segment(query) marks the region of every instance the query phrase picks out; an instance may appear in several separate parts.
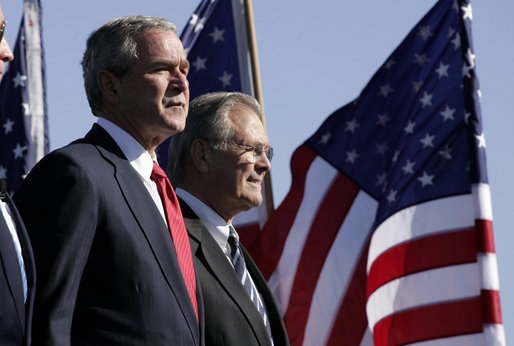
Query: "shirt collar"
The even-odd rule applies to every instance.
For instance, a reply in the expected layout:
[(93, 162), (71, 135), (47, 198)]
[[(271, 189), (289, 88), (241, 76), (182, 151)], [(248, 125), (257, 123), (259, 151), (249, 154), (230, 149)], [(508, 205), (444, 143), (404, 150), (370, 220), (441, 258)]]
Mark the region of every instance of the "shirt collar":
[(200, 219), (202, 223), (213, 237), (220, 247), (224, 250), (227, 248), (227, 242), (230, 231), (229, 226), (232, 224), (227, 224), (225, 220), (211, 208), (199, 199), (187, 191), (180, 188), (176, 188), (175, 191), (177, 195), (188, 204), (188, 205)]
[(137, 140), (128, 133), (115, 124), (105, 118), (99, 117), (97, 123), (99, 125), (111, 136), (120, 148), (132, 166), (140, 176), (149, 180), (153, 169), (153, 158)]

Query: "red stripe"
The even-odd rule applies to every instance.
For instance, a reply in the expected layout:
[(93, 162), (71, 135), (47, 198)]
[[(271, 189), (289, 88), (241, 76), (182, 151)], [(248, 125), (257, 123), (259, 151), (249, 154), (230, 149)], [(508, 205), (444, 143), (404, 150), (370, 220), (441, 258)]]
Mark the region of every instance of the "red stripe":
[(337, 175), (319, 207), (318, 211), (306, 240), (298, 265), (287, 310), (284, 319), (292, 345), (302, 345), (313, 294), (321, 271), (326, 258), (341, 225), (359, 191), (358, 187), (351, 181), (343, 175)]
[(338, 346), (342, 345), (349, 346), (359, 346), (361, 342), (368, 325), (366, 313), (366, 298), (365, 294), (366, 278), (366, 267), (369, 244), (369, 240), (364, 248), (356, 267), (354, 274), (345, 294), (337, 315), (334, 321), (331, 333), (327, 341), (326, 346)]
[(254, 252), (253, 249), (260, 234), (260, 229), (258, 221), (253, 222), (255, 223), (239, 224), (236, 226), (238, 235), (239, 235), (240, 241), (253, 257)]
[(481, 293), (482, 302), (483, 316), (484, 323), (491, 324), (502, 324), (501, 308), (500, 303), (500, 299), (499, 292), (495, 290), (482, 290)]
[(466, 229), (457, 231), (429, 236), (404, 243), (390, 249), (379, 256), (373, 263), (368, 276), (367, 293), (368, 297), (379, 287), (388, 282), (406, 275), (422, 271), (445, 266), (466, 263), (476, 262), (477, 258), (476, 243), (476, 234), (475, 229)]
[(295, 152), (291, 160), (292, 180), (291, 188), (288, 194), (278, 209), (273, 213), (260, 234), (251, 254), (253, 258), (259, 267), (264, 277), (268, 280), (275, 269), (281, 256), (285, 243), (291, 227), (295, 219), (297, 211), (302, 201), (305, 189), (305, 183), (307, 172), (311, 164), (317, 156), (316, 153), (306, 146), (300, 146)]
[(402, 312), (386, 317), (376, 324), (373, 333), (375, 346), (398, 345), (460, 335), (476, 333), (481, 333), (483, 322), (481, 316), (481, 299), (479, 297), (469, 299), (455, 302), (445, 303), (410, 310)]
[(495, 253), (495, 252), (492, 221), (488, 220), (475, 220), (475, 227), (477, 230), (478, 239), (477, 243), (478, 251), (481, 252)]

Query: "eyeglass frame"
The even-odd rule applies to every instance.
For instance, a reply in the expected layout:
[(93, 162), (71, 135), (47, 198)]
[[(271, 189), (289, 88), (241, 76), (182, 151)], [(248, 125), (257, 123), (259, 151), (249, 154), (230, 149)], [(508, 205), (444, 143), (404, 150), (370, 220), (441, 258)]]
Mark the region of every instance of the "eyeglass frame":
[(248, 144), (235, 141), (228, 141), (205, 138), (203, 139), (213, 143), (235, 144), (247, 152), (249, 151), (253, 151), (255, 162), (259, 161), (264, 153), (270, 163), (274, 154), (274, 150), (272, 146), (265, 147), (262, 143), (259, 143), (253, 146), (253, 145)]
[(0, 43), (3, 39), (5, 31), (5, 27), (7, 22), (6, 20), (1, 20), (0, 23)]

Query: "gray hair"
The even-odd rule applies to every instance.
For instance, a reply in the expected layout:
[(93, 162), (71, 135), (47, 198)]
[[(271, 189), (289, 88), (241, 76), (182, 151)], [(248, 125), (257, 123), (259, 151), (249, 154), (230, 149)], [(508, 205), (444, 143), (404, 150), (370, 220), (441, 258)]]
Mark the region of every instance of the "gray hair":
[(236, 106), (244, 106), (255, 112), (260, 117), (262, 117), (262, 108), (255, 98), (246, 94), (235, 92), (214, 92), (199, 96), (192, 101), (190, 105), (185, 127), (183, 131), (172, 136), (170, 143), (169, 150), (167, 173), (171, 181), (174, 186), (179, 186), (184, 173), (184, 164), (191, 161), (190, 146), (194, 140), (200, 138), (208, 141), (211, 146), (215, 149), (222, 150), (226, 149), (226, 142), (230, 140), (234, 135), (231, 126), (231, 122), (228, 116), (232, 109)]
[(86, 49), (81, 63), (83, 71), (84, 84), (88, 101), (93, 113), (97, 110), (101, 109), (103, 101), (102, 93), (97, 82), (97, 75), (101, 70), (105, 70), (109, 71), (118, 77), (123, 77), (130, 69), (133, 63), (138, 57), (137, 43), (134, 37), (148, 29), (158, 29), (171, 32), (176, 33), (176, 25), (163, 18), (137, 15), (118, 18), (107, 23), (90, 35), (87, 41)]

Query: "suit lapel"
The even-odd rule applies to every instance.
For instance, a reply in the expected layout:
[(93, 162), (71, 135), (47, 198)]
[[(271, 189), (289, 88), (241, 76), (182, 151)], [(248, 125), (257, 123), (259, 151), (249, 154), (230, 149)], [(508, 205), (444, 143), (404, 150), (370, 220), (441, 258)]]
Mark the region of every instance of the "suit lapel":
[[(144, 234), (165, 277), (167, 282), (176, 298), (187, 321), (193, 336), (198, 342), (198, 323), (184, 282), (181, 276), (181, 272), (169, 230), (157, 208), (147, 207), (154, 204), (154, 202), (137, 174), (112, 138), (99, 125), (94, 125), (93, 129), (86, 135), (86, 139), (96, 145), (101, 155), (115, 167), (115, 177), (127, 204)], [(180, 281), (177, 277), (176, 273), (180, 274)]]
[(263, 323), (262, 318), (241, 283), (235, 271), (228, 261), (225, 255), (221, 250), (216, 242), (208, 232), (198, 218), (192, 219), (186, 217), (192, 215), (187, 212), (186, 204), (180, 200), (182, 210), (185, 215), (185, 221), (191, 241), (194, 260), (202, 261), (203, 265), (211, 271), (218, 282), (223, 287), (227, 294), (239, 307), (262, 345), (269, 345), (269, 340), (266, 329)]

